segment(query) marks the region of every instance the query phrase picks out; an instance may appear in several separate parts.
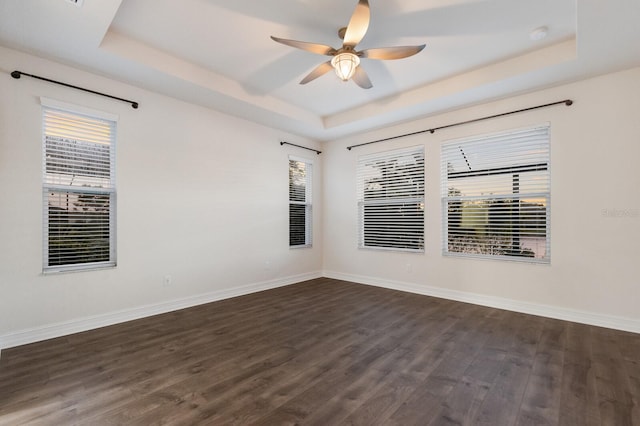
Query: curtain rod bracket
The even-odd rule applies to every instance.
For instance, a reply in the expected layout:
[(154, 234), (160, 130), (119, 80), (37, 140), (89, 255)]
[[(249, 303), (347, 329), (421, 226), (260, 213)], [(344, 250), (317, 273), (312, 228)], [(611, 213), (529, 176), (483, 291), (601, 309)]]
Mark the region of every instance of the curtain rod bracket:
[(20, 79), (22, 75), (48, 82), (90, 93), (101, 96), (131, 104), (132, 109), (138, 109), (139, 105), (138, 102), (133, 101), (117, 97), (103, 93), (84, 88), (66, 83), (34, 75), (16, 70), (14, 70), (9, 74), (15, 79)]

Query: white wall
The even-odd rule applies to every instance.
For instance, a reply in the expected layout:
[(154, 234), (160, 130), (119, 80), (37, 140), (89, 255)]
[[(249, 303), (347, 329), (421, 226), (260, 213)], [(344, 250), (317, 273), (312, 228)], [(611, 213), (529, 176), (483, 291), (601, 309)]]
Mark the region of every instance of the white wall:
[[(322, 156), (293, 147), (279, 145), (281, 139), (319, 149), (318, 143), (120, 83), (105, 78), (8, 49), (0, 48), (0, 171), (0, 348), (203, 302), (320, 276), (322, 261), (321, 211), (322, 201)], [(118, 266), (110, 270), (42, 275), (42, 207), (41, 96), (119, 115), (117, 149), (117, 244)], [(314, 248), (289, 250), (288, 244), (288, 158), (290, 154), (314, 160)], [(7, 74), (15, 69), (56, 79), (140, 102), (138, 111), (126, 104), (28, 78), (14, 79)], [(165, 275), (172, 275), (173, 283), (167, 287), (162, 283)]]
[[(330, 143), (325, 149), (324, 258), (325, 275), (360, 282), (422, 293), (640, 332), (640, 68), (622, 72), (440, 115)], [(551, 266), (491, 260), (476, 260), (441, 256), (440, 145), (446, 140), (530, 126), (546, 122), (551, 123), (551, 230)], [(359, 155), (419, 144), (425, 145), (426, 167), (426, 252), (422, 254), (392, 253), (357, 249), (357, 223), (355, 163)], [(350, 151), (344, 149), (350, 145), (560, 100), (572, 98), (576, 102), (570, 108), (563, 105), (481, 122), (354, 149)], [(625, 216), (609, 217), (604, 210)]]
[[(5, 48), (0, 48), (0, 325), (0, 348), (6, 347), (314, 277), (321, 274), (356, 281), (640, 332), (640, 261), (640, 171), (640, 68), (424, 119), (325, 144), (321, 156), (277, 143), (282, 139), (320, 149), (318, 143)], [(552, 264), (544, 265), (445, 257), (441, 256), (441, 219), (439, 185), (439, 148), (444, 140), (534, 125), (550, 121), (552, 136)], [(40, 96), (118, 114), (117, 178), (118, 188), (118, 265), (116, 269), (49, 275), (42, 275), (41, 117)], [(412, 254), (358, 250), (355, 163), (358, 155), (424, 143), (427, 167), (426, 254)], [(314, 159), (314, 248), (292, 250), (288, 249), (287, 164), (288, 154)], [(558, 106), (347, 151), (349, 145), (567, 98), (575, 100), (573, 107)], [(65, 81), (141, 102), (138, 111), (125, 104), (24, 77), (16, 81), (7, 74), (14, 69)], [(603, 216), (603, 210), (632, 213), (621, 217)], [(173, 285), (163, 286), (164, 275), (172, 275)]]

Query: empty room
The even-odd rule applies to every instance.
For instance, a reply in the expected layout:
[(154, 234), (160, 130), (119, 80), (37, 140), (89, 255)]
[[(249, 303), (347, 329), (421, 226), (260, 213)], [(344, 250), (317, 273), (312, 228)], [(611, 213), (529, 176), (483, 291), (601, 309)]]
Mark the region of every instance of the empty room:
[(0, 425), (640, 425), (640, 2), (636, 0), (263, 0), (0, 0), (0, 357)]

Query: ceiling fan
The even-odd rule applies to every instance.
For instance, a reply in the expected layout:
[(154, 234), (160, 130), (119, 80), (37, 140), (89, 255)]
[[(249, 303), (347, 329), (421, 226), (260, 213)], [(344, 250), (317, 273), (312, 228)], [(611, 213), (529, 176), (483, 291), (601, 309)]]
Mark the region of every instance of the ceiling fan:
[(341, 80), (346, 81), (352, 78), (355, 83), (362, 88), (367, 89), (371, 88), (372, 84), (367, 74), (360, 65), (360, 58), (376, 59), (381, 60), (401, 59), (415, 55), (424, 49), (425, 45), (413, 46), (402, 46), (366, 49), (361, 51), (355, 49), (364, 37), (368, 29), (370, 21), (370, 9), (368, 0), (360, 0), (349, 22), (348, 26), (339, 30), (338, 35), (343, 41), (342, 47), (337, 49), (327, 45), (285, 39), (271, 36), (274, 41), (296, 48), (322, 55), (333, 56), (331, 60), (319, 65), (300, 81), (300, 84), (306, 84), (333, 69)]

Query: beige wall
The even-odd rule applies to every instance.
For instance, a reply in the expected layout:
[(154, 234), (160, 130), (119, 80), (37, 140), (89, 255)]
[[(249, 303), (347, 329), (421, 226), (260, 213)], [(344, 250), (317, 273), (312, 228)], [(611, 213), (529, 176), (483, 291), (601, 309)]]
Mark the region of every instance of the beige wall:
[[(640, 68), (579, 82), (420, 120), (394, 127), (332, 142), (325, 148), (324, 259), (325, 275), (529, 312), (640, 331)], [(445, 257), (441, 256), (440, 145), (446, 140), (530, 126), (547, 122), (551, 124), (551, 265)], [(426, 160), (426, 254), (392, 253), (357, 249), (356, 160), (359, 155), (413, 145), (424, 145)], [(449, 129), (348, 150), (346, 146), (522, 108), (567, 99), (575, 100), (573, 107), (557, 106)]]
[[(322, 258), (321, 216), (322, 192), (322, 156), (293, 147), (279, 145), (280, 139), (318, 148), (317, 143), (265, 127), (8, 49), (0, 48), (0, 89), (0, 299), (0, 348), (212, 299), (243, 293), (320, 275)], [(42, 207), (41, 96), (119, 115), (117, 134), (117, 229), (118, 265), (116, 269), (48, 275), (42, 275)], [(288, 244), (288, 158), (290, 154), (314, 160), (314, 248), (289, 250)], [(129, 105), (24, 77), (16, 81), (7, 74), (14, 69), (53, 78), (138, 101), (141, 107), (135, 111)], [(165, 275), (173, 277), (172, 285), (163, 285)]]

